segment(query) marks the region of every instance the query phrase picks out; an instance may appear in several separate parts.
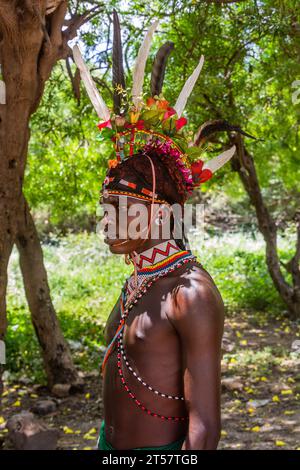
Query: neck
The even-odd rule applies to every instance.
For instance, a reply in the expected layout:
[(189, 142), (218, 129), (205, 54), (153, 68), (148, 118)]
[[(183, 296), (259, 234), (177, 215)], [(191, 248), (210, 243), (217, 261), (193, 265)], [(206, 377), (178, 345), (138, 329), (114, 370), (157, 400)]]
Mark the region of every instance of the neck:
[(152, 239), (150, 238), (145, 240), (144, 243), (142, 243), (140, 247), (138, 247), (135, 251), (135, 253), (141, 253), (149, 249), (162, 243), (166, 242), (173, 239), (172, 235), (170, 238), (160, 239)]
[(138, 271), (144, 268), (152, 265), (162, 261), (177, 252), (182, 251), (181, 249), (173, 238), (168, 239), (152, 240), (147, 240), (148, 243), (141, 247), (132, 254), (131, 259), (133, 263), (136, 267)]

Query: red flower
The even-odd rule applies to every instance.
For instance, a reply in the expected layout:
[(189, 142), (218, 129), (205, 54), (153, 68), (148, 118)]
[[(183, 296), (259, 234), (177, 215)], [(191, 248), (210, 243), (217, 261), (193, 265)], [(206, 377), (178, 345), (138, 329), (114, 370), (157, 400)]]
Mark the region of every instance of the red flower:
[(175, 121), (176, 131), (177, 129), (177, 131), (181, 129), (185, 124), (186, 126), (187, 120), (187, 119), (183, 117), (182, 117)]
[(110, 119), (109, 120), (101, 122), (97, 124), (97, 127), (100, 129), (107, 127), (112, 128), (111, 122)]
[(130, 129), (134, 128), (140, 130), (144, 129), (144, 120), (138, 120), (136, 123), (132, 124), (131, 124), (127, 122), (125, 123), (124, 127)]
[(213, 174), (210, 169), (202, 169), (204, 164), (204, 160), (198, 160), (197, 162), (193, 162), (191, 166), (192, 175), (194, 183), (194, 186), (196, 186), (202, 183), (203, 183), (211, 178)]
[(174, 108), (170, 107), (168, 107), (164, 115), (163, 120), (165, 120), (172, 116), (172, 115), (176, 114), (176, 112)]

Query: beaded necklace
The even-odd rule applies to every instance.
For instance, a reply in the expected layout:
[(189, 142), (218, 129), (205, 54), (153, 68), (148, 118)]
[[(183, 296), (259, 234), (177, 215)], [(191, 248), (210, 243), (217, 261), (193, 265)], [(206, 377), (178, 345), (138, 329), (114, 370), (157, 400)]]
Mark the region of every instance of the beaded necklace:
[(124, 326), (130, 310), (147, 291), (154, 282), (160, 278), (166, 276), (173, 271), (186, 263), (193, 261), (199, 264), (196, 258), (191, 252), (180, 249), (174, 240), (168, 240), (157, 245), (141, 253), (136, 255), (135, 262), (140, 269), (137, 273), (137, 284), (136, 289), (132, 290), (133, 274), (127, 279), (122, 289), (120, 300), (121, 319), (116, 332), (111, 342), (107, 348), (102, 365), (102, 374), (104, 374), (104, 370), (109, 356), (113, 349), (116, 339), (117, 341), (117, 367), (121, 382), (126, 392), (140, 408), (149, 415), (165, 420), (176, 422), (188, 420), (188, 417), (166, 416), (154, 412), (148, 409), (145, 405), (141, 403), (129, 388), (125, 380), (122, 369), (121, 360), (122, 356), (126, 366), (129, 371), (142, 385), (155, 394), (164, 398), (184, 401), (184, 397), (175, 396), (163, 393), (150, 386), (147, 382), (137, 375), (129, 363), (125, 352), (123, 340)]

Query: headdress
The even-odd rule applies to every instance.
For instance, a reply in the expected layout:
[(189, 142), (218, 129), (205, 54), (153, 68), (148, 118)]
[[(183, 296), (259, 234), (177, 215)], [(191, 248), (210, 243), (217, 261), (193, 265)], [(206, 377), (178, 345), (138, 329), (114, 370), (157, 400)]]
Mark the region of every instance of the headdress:
[(204, 60), (203, 54), (194, 70), (186, 81), (173, 108), (162, 94), (162, 89), (168, 56), (174, 48), (174, 44), (168, 41), (160, 47), (154, 59), (151, 76), (151, 93), (147, 96), (143, 96), (143, 88), (145, 67), (153, 35), (158, 25), (158, 20), (154, 22), (148, 30), (140, 47), (134, 68), (132, 89), (130, 95), (126, 89), (123, 63), (120, 24), (117, 13), (114, 9), (113, 14), (114, 29), (113, 46), (113, 67), (112, 71), (113, 93), (113, 110), (109, 109), (98, 91), (83, 60), (78, 45), (73, 46), (73, 55), (80, 72), (90, 98), (101, 121), (98, 125), (100, 132), (100, 140), (107, 140), (113, 142), (113, 157), (108, 160), (108, 171), (101, 190), (111, 190), (119, 194), (135, 194), (142, 198), (150, 200), (160, 200), (164, 199), (158, 192), (154, 194), (149, 184), (127, 178), (113, 176), (113, 170), (130, 158), (139, 158), (143, 155), (149, 155), (154, 154), (167, 164), (171, 158), (173, 171), (169, 171), (170, 177), (180, 182), (184, 189), (183, 202), (191, 195), (194, 188), (206, 181), (234, 155), (235, 145), (226, 150), (218, 156), (206, 161), (200, 158), (204, 148), (204, 144), (209, 136), (216, 131), (232, 130), (240, 132), (250, 137), (254, 137), (224, 120), (209, 121), (203, 124), (192, 140), (185, 128), (187, 120), (183, 115), (184, 108), (202, 69)]

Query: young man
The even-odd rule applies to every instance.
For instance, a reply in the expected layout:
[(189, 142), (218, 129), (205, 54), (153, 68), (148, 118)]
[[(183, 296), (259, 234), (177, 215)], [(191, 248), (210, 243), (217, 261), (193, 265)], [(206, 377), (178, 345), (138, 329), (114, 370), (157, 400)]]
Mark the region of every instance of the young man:
[[(207, 162), (200, 159), (202, 146), (215, 131), (237, 131), (251, 137), (239, 128), (222, 120), (210, 121), (202, 125), (192, 140), (184, 130), (187, 120), (182, 116), (185, 105), (203, 66), (203, 56), (183, 87), (174, 106), (170, 106), (161, 94), (167, 59), (174, 45), (169, 41), (160, 47), (153, 64), (151, 78), (151, 95), (143, 99), (144, 71), (152, 37), (159, 22), (153, 23), (146, 34), (138, 54), (134, 70), (131, 97), (127, 93), (122, 61), (121, 33), (117, 14), (114, 10), (113, 67), (113, 86), (114, 110), (110, 111), (95, 86), (77, 46), (73, 48), (74, 57), (89, 95), (101, 121), (98, 125), (102, 139), (113, 143), (116, 158), (109, 161), (109, 168), (102, 186), (101, 202), (104, 206), (103, 226), (106, 232), (106, 241), (112, 253), (125, 254), (125, 260), (134, 264), (134, 274), (126, 281), (119, 298), (107, 321), (106, 330), (107, 348), (102, 367), (104, 390), (104, 415), (98, 442), (99, 449), (217, 449), (220, 433), (220, 377), (221, 343), (224, 320), (224, 308), (220, 294), (211, 277), (184, 244), (183, 239), (172, 233), (166, 237), (161, 229), (158, 238), (151, 237), (151, 224), (164, 225), (168, 218), (155, 211), (154, 205), (171, 207), (175, 202), (182, 208), (195, 188), (206, 181), (234, 155), (235, 145)], [(149, 221), (137, 237), (130, 233), (130, 222), (136, 222), (131, 207), (139, 202), (147, 213)], [(173, 210), (173, 230), (178, 224)], [(108, 209), (111, 205), (117, 210), (116, 214)]]
[[(114, 341), (105, 362), (103, 388), (104, 419), (102, 423), (98, 448), (103, 450), (122, 449), (217, 449), (220, 433), (220, 374), (221, 346), (224, 318), (223, 303), (219, 292), (210, 275), (182, 245), (182, 241), (172, 238), (162, 239), (162, 228), (169, 220), (163, 220), (158, 213), (152, 222), (161, 229), (157, 239), (151, 239), (151, 233), (147, 238), (129, 239), (127, 231), (136, 216), (119, 217), (119, 205), (127, 198), (127, 215), (137, 202), (146, 205), (149, 217), (151, 202), (139, 198), (138, 192), (131, 192), (132, 196), (122, 194), (123, 185), (116, 183), (107, 186), (101, 201), (105, 211), (103, 227), (108, 234), (111, 224), (117, 236), (104, 238), (111, 252), (117, 254), (132, 254), (131, 259), (137, 269), (136, 274), (140, 283), (144, 282), (143, 274), (152, 279), (159, 274), (155, 281), (144, 291), (130, 310), (121, 334), (122, 339)], [(145, 156), (141, 155), (121, 164), (110, 172), (115, 181), (126, 178), (138, 186), (139, 182), (151, 188), (151, 168)], [(171, 204), (176, 203), (176, 187), (159, 161), (152, 156), (158, 180), (156, 186), (159, 198)], [(121, 321), (121, 295), (108, 319), (105, 330), (107, 347), (112, 342)], [(126, 284), (125, 293), (130, 297), (134, 287), (134, 273)], [(108, 215), (108, 205), (116, 209), (115, 214)]]

